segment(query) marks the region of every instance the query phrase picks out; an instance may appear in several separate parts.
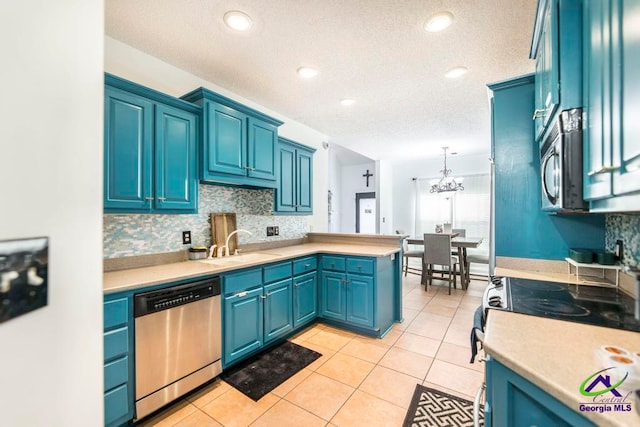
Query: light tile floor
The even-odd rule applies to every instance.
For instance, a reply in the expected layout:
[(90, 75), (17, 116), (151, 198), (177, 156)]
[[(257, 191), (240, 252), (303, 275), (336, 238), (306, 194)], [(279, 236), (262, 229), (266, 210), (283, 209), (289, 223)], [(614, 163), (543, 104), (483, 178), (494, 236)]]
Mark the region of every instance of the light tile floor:
[(208, 427), (213, 426), (329, 426), (344, 427), (401, 426), (416, 384), (422, 384), (471, 400), (484, 379), (484, 363), (470, 364), (469, 335), (475, 309), (480, 303), (486, 280), (472, 280), (468, 291), (454, 290), (449, 296), (446, 285), (436, 282), (426, 292), (419, 282), (419, 276), (411, 275), (403, 279), (403, 306), (404, 322), (395, 326), (383, 339), (376, 339), (348, 332), (322, 324), (313, 325), (295, 336), (292, 341), (322, 353), (323, 356), (256, 402), (219, 379), (140, 424), (144, 426)]

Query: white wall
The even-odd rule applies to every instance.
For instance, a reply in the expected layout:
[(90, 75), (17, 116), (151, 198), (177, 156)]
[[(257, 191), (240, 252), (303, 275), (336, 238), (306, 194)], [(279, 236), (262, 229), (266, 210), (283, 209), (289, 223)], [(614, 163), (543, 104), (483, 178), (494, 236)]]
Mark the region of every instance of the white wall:
[(102, 1), (31, 0), (0, 2), (0, 50), (3, 58), (0, 85), (3, 100), (0, 104), (0, 183), (0, 240), (42, 236), (49, 236), (48, 305), (0, 324), (0, 423), (4, 426), (98, 426), (103, 424), (102, 264), (103, 98), (103, 39), (104, 5)]
[[(439, 171), (443, 169), (443, 156), (433, 159), (406, 161), (392, 165), (392, 174), (393, 182), (392, 186), (393, 202), (392, 230), (400, 229), (410, 234), (414, 233), (415, 199), (415, 185), (411, 178), (426, 178), (442, 176)], [(452, 175), (457, 176), (490, 173), (489, 154), (468, 156), (447, 156), (447, 167), (452, 170)]]
[(328, 151), (322, 147), (322, 142), (327, 141), (328, 137), (304, 125), (221, 87), (212, 82), (207, 81), (112, 38), (105, 36), (105, 71), (118, 76), (173, 96), (179, 97), (194, 89), (202, 86), (221, 94), (278, 119), (285, 123), (279, 127), (279, 135), (293, 140), (302, 144), (316, 148), (313, 167), (314, 181), (313, 190), (314, 214), (307, 217), (310, 231), (327, 231), (328, 219), (327, 202), (328, 180)]
[(392, 165), (389, 161), (379, 160), (376, 163), (376, 174), (378, 178), (376, 181), (377, 186), (376, 191), (376, 195), (378, 222), (378, 234), (394, 234), (395, 230), (393, 227), (393, 206), (394, 202), (393, 191), (393, 169)]
[[(356, 216), (355, 201), (355, 197), (356, 193), (360, 193), (375, 192), (377, 176), (375, 162), (356, 165), (346, 165), (341, 168), (340, 180), (341, 184), (340, 207), (341, 211), (340, 226), (340, 232), (345, 233), (355, 233), (355, 220)], [(367, 188), (365, 178), (363, 175), (367, 169), (375, 176), (369, 177), (369, 185)]]
[(336, 154), (336, 152), (330, 145), (329, 150), (329, 159), (328, 163), (329, 169), (328, 175), (329, 187), (328, 189), (332, 192), (332, 196), (331, 215), (329, 221), (329, 225), (328, 232), (340, 232), (341, 226), (341, 199), (342, 191), (341, 172), (342, 166)]

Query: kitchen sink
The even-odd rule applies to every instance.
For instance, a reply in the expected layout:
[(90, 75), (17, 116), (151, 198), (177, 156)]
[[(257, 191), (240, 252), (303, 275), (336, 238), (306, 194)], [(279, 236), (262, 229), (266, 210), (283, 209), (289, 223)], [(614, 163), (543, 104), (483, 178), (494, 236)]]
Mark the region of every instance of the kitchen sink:
[(203, 260), (199, 260), (199, 262), (220, 266), (238, 265), (239, 264), (255, 262), (267, 262), (274, 259), (278, 258), (279, 256), (275, 254), (271, 254), (261, 253), (256, 252), (254, 253), (249, 253), (218, 258), (211, 258)]

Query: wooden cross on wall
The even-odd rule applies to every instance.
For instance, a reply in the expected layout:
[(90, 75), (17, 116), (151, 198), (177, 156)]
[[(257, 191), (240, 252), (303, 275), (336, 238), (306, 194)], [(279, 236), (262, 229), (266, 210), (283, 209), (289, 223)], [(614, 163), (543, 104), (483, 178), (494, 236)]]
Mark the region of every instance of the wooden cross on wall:
[(373, 174), (367, 169), (365, 174), (361, 175), (366, 178), (366, 185), (368, 188), (369, 184), (369, 178), (373, 176)]

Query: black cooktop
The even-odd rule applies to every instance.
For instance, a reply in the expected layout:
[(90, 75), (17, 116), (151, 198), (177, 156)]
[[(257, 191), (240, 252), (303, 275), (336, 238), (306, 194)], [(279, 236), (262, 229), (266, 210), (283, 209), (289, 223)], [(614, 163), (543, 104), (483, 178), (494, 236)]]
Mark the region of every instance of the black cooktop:
[(519, 313), (608, 327), (636, 331), (640, 332), (640, 322), (634, 318), (634, 299), (615, 288), (588, 286), (514, 278), (508, 278), (508, 288), (511, 311)]

